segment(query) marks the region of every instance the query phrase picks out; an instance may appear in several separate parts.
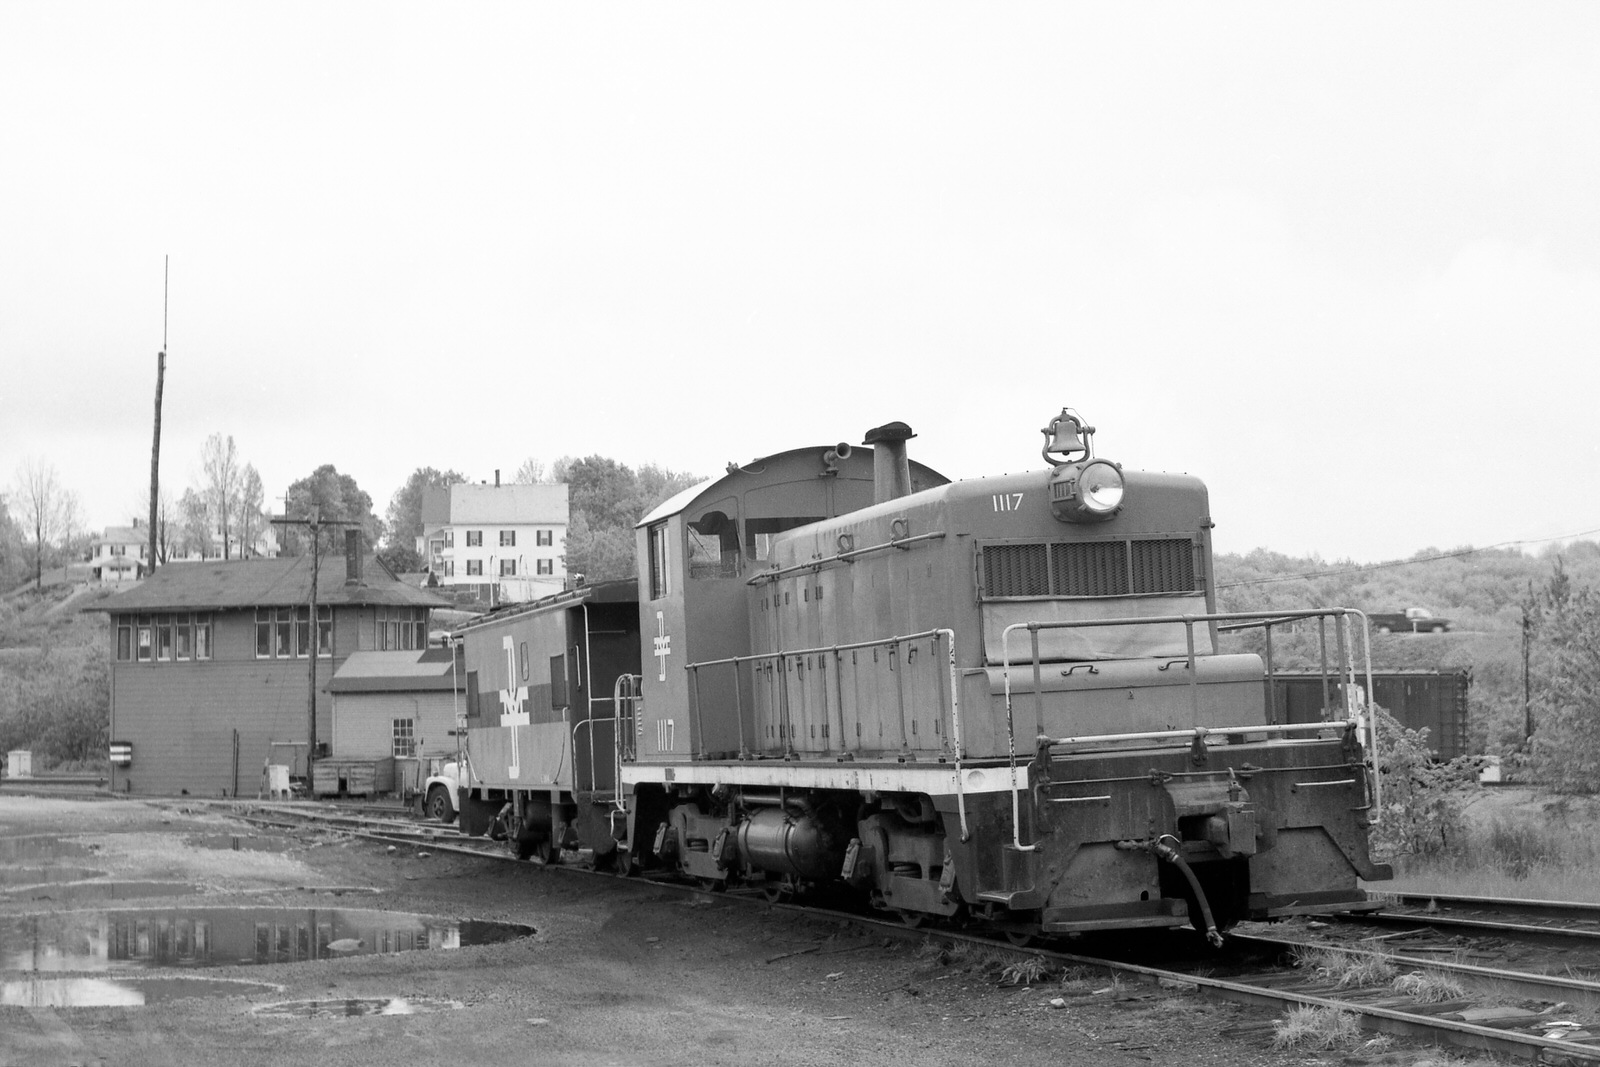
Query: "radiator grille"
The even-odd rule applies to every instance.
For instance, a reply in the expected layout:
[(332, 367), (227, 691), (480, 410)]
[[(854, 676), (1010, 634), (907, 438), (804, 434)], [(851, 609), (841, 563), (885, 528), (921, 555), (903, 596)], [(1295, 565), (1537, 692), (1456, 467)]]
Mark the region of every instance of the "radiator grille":
[(1195, 590), (1194, 556), (1188, 540), (1160, 539), (1155, 540), (1135, 540), (1130, 543), (1130, 554), (1132, 591), (1136, 593), (1152, 593)]
[(1049, 595), (1049, 578), (1045, 543), (986, 546), (984, 550), (985, 579), (984, 586), (988, 596), (1003, 597), (1040, 596)]
[(1103, 542), (1057, 543), (1050, 545), (1054, 574), (1051, 594), (1061, 596), (1103, 596), (1124, 595), (1129, 592), (1126, 543), (1120, 542)]
[(1081, 597), (1194, 592), (1198, 587), (1192, 541), (1181, 537), (1125, 541), (1055, 542), (986, 545), (980, 550), (982, 594), (985, 598), (1061, 596)]

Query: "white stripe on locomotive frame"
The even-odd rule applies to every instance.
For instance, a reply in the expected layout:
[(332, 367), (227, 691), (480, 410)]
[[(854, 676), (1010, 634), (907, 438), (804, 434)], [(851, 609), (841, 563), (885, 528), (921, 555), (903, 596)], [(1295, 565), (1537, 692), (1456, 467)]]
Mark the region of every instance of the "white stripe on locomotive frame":
[[(621, 770), (622, 785), (659, 784), (729, 785), (886, 792), (910, 792), (944, 795), (957, 793), (957, 769), (952, 764), (898, 765), (892, 766), (843, 764), (823, 766), (771, 762), (734, 764), (702, 762), (677, 763), (623, 763)], [(1013, 789), (1012, 771), (1008, 764), (961, 767), (961, 790), (967, 794), (987, 794), (1009, 792)], [(1015, 770), (1015, 789), (1029, 789), (1028, 767), (1019, 763)]]

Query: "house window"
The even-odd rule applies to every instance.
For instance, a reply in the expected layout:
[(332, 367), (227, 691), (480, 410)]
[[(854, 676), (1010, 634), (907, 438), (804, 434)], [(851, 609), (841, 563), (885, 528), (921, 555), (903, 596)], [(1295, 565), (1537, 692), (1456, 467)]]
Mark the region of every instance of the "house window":
[(516, 543), (516, 530), (501, 530), (499, 533), (499, 543), (501, 547), (514, 547)]
[(328, 657), (332, 656), (333, 640), (333, 618), (331, 605), (318, 605), (317, 613), (318, 647), (317, 653), (318, 657)]
[(469, 576), (482, 576), (483, 560), (466, 560), (466, 574)]
[(126, 554), (126, 545), (115, 545), (111, 547), (111, 556), (124, 557)]
[(256, 612), (256, 649), (255, 653), (257, 658), (269, 658), (272, 654), (272, 609), (257, 607)]
[(136, 640), (136, 651), (138, 662), (149, 662), (152, 658), (154, 635), (150, 616), (140, 616), (138, 620)]
[(454, 538), (454, 533), (453, 529), (448, 529), (443, 532), (443, 546), (453, 548), (455, 543)]
[(292, 658), (292, 644), (293, 608), (281, 607), (275, 610), (272, 651), (275, 658)]
[(414, 733), (414, 719), (392, 719), (393, 726), (392, 741), (392, 756), (405, 758), (414, 757), (416, 753), (416, 747)]
[(116, 660), (121, 661), (129, 661), (132, 657), (132, 627), (127, 616), (119, 616), (118, 620), (116, 640)]
[(536, 545), (542, 547), (549, 547), (553, 546), (553, 531), (549, 530), (538, 530), (536, 533)]
[(212, 659), (212, 619), (210, 615), (197, 615), (194, 622), (194, 659), (198, 661)]
[(650, 526), (648, 533), (649, 555), (649, 595), (651, 600), (663, 599), (669, 595), (667, 543), (667, 526), (664, 521)]
[(536, 561), (536, 573), (540, 575), (553, 575), (553, 560), (549, 559), (541, 559)]
[(447, 577), (453, 577), (455, 573), (453, 560), (444, 560), (442, 563), (442, 576)]
[(295, 651), (297, 656), (302, 657), (309, 655), (311, 647), (310, 616), (309, 607), (300, 607), (295, 609), (296, 620), (295, 631)]
[(482, 530), (468, 530), (466, 533), (466, 543), (467, 547), (482, 547)]
[(499, 572), (501, 576), (515, 576), (516, 572), (516, 559), (502, 559), (500, 562)]
[(192, 644), (193, 624), (191, 616), (184, 615), (176, 618), (174, 627), (175, 649), (175, 659), (185, 661), (192, 659)]

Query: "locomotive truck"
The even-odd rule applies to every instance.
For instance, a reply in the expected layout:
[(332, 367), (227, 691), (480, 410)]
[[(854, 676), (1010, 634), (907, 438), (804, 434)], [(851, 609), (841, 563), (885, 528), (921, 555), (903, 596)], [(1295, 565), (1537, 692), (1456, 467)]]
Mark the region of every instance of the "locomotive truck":
[[(581, 588), (528, 609), (464, 629), (470, 712), (460, 810), (464, 831), (507, 833), (522, 852), (557, 859), (563, 846), (592, 849), (598, 864), (672, 871), (711, 887), (753, 883), (776, 899), (832, 885), (916, 924), (940, 918), (982, 922), (1015, 938), (1116, 928), (1194, 925), (1213, 938), (1235, 921), (1359, 909), (1367, 900), (1357, 881), (1390, 876), (1367, 855), (1368, 823), (1377, 806), (1369, 752), (1374, 734), (1355, 661), (1365, 630), (1348, 608), (1223, 615), (1215, 609), (1208, 495), (1196, 477), (1129, 470), (1094, 453), (1094, 428), (1067, 408), (1043, 429), (1045, 470), (953, 482), (908, 457), (906, 424), (877, 426), (858, 447), (845, 442), (767, 455), (667, 500), (639, 522), (637, 606), (627, 627), (616, 610), (598, 621)], [(1227, 632), (1286, 624), (1321, 627), (1336, 657), (1324, 667), (1346, 700), (1337, 716), (1304, 723), (1270, 721), (1259, 655), (1224, 651)], [(586, 651), (604, 631), (609, 657)]]

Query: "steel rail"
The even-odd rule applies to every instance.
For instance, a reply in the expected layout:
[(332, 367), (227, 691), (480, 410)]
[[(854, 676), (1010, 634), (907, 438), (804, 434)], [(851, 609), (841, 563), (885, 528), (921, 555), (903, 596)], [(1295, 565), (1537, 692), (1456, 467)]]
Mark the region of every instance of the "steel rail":
[(1323, 942), (1232, 932), (1227, 936), (1231, 942), (1278, 948), (1298, 948), (1336, 952), (1348, 955), (1379, 956), (1392, 963), (1418, 969), (1460, 975), (1464, 977), (1515, 987), (1524, 995), (1536, 997), (1583, 995), (1592, 1007), (1600, 1003), (1600, 983), (1566, 976), (1504, 969), (1410, 955), (1403, 950), (1381, 950)]
[[(1279, 1010), (1289, 1007), (1313, 1007), (1356, 1014), (1365, 1029), (1523, 1059), (1536, 1063), (1547, 1062), (1550, 1054), (1560, 1054), (1568, 1064), (1600, 1064), (1600, 1046), (1549, 1038), (1386, 1007), (1257, 985), (1249, 983), (1046, 949), (1013, 949), (1062, 963), (1146, 979), (1236, 1003)], [(1003, 947), (998, 939), (932, 928), (915, 928), (875, 917), (767, 900), (751, 894), (729, 893), (723, 899), (780, 908), (814, 916), (826, 916), (908, 936), (926, 937)], [(405, 843), (480, 858), (522, 863), (507, 851), (472, 848), (439, 841), (386, 838), (381, 830), (336, 828), (340, 831), (386, 844)], [(556, 864), (553, 869), (611, 879), (618, 876)], [(704, 892), (691, 886), (642, 879), (636, 883)], [(322, 821), (318, 813), (295, 812), (309, 822)], [(1433, 960), (1424, 964), (1438, 968)]]

